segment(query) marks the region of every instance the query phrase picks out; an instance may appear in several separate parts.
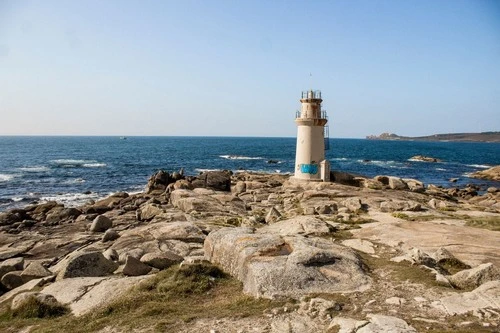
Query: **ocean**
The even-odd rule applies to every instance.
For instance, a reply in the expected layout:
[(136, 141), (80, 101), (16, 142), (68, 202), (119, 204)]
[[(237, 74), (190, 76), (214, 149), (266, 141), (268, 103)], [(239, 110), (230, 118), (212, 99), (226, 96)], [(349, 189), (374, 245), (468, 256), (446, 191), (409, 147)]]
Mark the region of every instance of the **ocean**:
[[(0, 211), (42, 201), (55, 200), (71, 206), (81, 204), (91, 199), (97, 199), (118, 191), (137, 192), (143, 189), (149, 176), (157, 170), (177, 171), (183, 167), (187, 175), (195, 175), (203, 171), (225, 169), (237, 172), (243, 170), (272, 173), (293, 173), (296, 138), (192, 137), (52, 137), (14, 137), (0, 136)], [(479, 185), (484, 189), (490, 186), (500, 187), (500, 183), (469, 178), (469, 173), (500, 164), (500, 143), (432, 142), (402, 141), (380, 141), (360, 139), (330, 139), (330, 148), (325, 156), (331, 161), (332, 169), (373, 177), (377, 175), (391, 175), (422, 180), (426, 185), (430, 183), (447, 187), (462, 186), (471, 183)], [(442, 159), (441, 163), (420, 162), (411, 160), (413, 155), (423, 155)], [(449, 178), (459, 178), (456, 183), (449, 182)]]

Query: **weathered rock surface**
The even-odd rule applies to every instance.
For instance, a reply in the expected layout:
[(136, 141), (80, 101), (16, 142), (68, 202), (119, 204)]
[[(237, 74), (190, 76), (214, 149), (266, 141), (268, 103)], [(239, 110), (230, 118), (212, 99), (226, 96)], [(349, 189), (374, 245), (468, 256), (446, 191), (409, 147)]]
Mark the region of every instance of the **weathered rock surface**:
[(500, 280), (500, 270), (491, 263), (487, 263), (478, 266), (474, 268), (461, 271), (451, 276), (447, 277), (450, 282), (456, 287), (463, 289), (470, 289), (478, 287), (484, 283), (491, 281)]
[(349, 249), (319, 238), (313, 240), (299, 236), (281, 236), (269, 233), (257, 234), (248, 228), (224, 228), (209, 234), (204, 245), (206, 256), (212, 262), (220, 265), (225, 270), (243, 282), (244, 291), (257, 297), (275, 298), (284, 297), (299, 298), (307, 294), (314, 293), (350, 292), (367, 289), (370, 285), (370, 280), (361, 267), (361, 262), (353, 252)]
[(500, 280), (483, 283), (484, 284), (470, 292), (460, 293), (441, 298), (440, 300), (432, 303), (432, 306), (451, 316), (463, 314), (470, 312), (476, 313), (480, 310), (487, 309), (489, 308), (498, 311), (500, 302)]
[(136, 276), (145, 275), (150, 272), (152, 268), (134, 257), (129, 255), (126, 259), (123, 269), (122, 273), (127, 276)]
[(109, 275), (113, 273), (118, 268), (118, 264), (105, 258), (102, 253), (96, 252), (78, 253), (78, 252), (65, 259), (61, 264), (60, 263), (57, 279), (62, 279), (78, 277), (97, 277)]
[(268, 226), (263, 227), (257, 230), (258, 233), (268, 233), (277, 234), (283, 236), (301, 235), (306, 236), (320, 236), (328, 233), (332, 231), (332, 227), (326, 223), (319, 219), (311, 216), (299, 216), (297, 217), (281, 221)]
[(21, 274), (21, 276), (25, 281), (29, 281), (29, 280), (50, 276), (54, 274), (38, 262), (31, 262)]
[(162, 252), (148, 253), (144, 255), (140, 258), (140, 261), (150, 266), (161, 270), (169, 267), (175, 264), (182, 262), (183, 259), (184, 258), (172, 252), (168, 251), (166, 252)]
[(474, 178), (486, 179), (500, 181), (500, 166), (495, 166), (488, 169), (479, 171), (476, 172), (471, 174), (470, 176)]
[(369, 241), (365, 240), (357, 239), (348, 239), (350, 240), (346, 240), (342, 241), (342, 244), (346, 246), (368, 254), (373, 254), (375, 253), (374, 244)]
[(5, 260), (0, 263), (0, 278), (5, 274), (12, 271), (18, 270), (22, 270), (24, 265), (24, 258), (11, 258)]
[(432, 157), (425, 156), (419, 155), (417, 155), (412, 157), (409, 159), (415, 161), (432, 162), (442, 162), (442, 160)]
[(143, 275), (138, 277), (83, 277), (60, 280), (42, 289), (41, 293), (52, 295), (62, 304), (69, 306), (75, 316), (80, 316), (89, 312), (98, 307), (109, 303), (122, 295), (133, 286), (137, 284), (145, 278)]

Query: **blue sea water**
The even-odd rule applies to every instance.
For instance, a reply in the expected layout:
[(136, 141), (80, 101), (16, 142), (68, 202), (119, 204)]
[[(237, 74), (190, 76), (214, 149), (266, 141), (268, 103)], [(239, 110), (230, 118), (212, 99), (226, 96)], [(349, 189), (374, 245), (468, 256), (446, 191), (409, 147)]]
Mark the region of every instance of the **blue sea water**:
[[(152, 173), (159, 169), (174, 171), (184, 168), (187, 174), (194, 175), (205, 170), (226, 169), (234, 171), (247, 170), (264, 172), (293, 173), (296, 138), (191, 137), (130, 137), (123, 139), (116, 137), (0, 137), (0, 211), (37, 201), (55, 200), (72, 205), (79, 204), (91, 199), (96, 199), (117, 191), (141, 191)], [(330, 148), (326, 156), (331, 162), (333, 170), (339, 170), (372, 177), (376, 175), (391, 175), (418, 179), (427, 184), (431, 183), (446, 186), (463, 186), (469, 182), (483, 186), (500, 186), (499, 182), (477, 180), (467, 177), (469, 173), (500, 164), (500, 143), (419, 142), (405, 141), (376, 141), (360, 139), (330, 139)], [(413, 155), (423, 155), (443, 159), (442, 163), (419, 162), (409, 160)], [(458, 183), (450, 183), (449, 178), (459, 178)], [(271, 159), (279, 163), (268, 163)]]

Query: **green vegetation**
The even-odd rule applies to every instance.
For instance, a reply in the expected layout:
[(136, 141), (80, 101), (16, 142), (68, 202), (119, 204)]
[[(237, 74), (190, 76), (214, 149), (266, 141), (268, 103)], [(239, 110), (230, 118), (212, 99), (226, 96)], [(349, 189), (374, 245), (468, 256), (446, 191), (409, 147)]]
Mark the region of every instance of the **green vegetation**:
[(50, 318), (54, 317), (61, 316), (69, 312), (68, 308), (59, 304), (50, 304), (42, 302), (34, 296), (30, 296), (26, 301), (24, 301), (20, 307), (13, 311), (9, 311), (6, 317), (31, 318)]
[(500, 217), (498, 216), (485, 216), (483, 217), (471, 217), (467, 220), (466, 225), (469, 226), (473, 227), (486, 229), (494, 231), (500, 231)]
[(22, 327), (35, 326), (30, 332), (69, 332), (73, 333), (98, 331), (106, 327), (118, 327), (124, 331), (132, 331), (137, 328), (148, 327), (154, 327), (157, 332), (178, 331), (185, 323), (199, 319), (212, 319), (228, 317), (248, 317), (262, 315), (265, 310), (283, 306), (284, 302), (280, 302), (254, 298), (243, 294), (241, 283), (225, 274), (218, 267), (208, 264), (174, 266), (159, 273), (130, 290), (127, 294), (108, 305), (81, 317), (76, 318), (69, 314), (57, 318), (47, 319), (26, 319), (12, 316), (7, 309), (1, 309), (0, 320), (0, 332), (18, 332)]

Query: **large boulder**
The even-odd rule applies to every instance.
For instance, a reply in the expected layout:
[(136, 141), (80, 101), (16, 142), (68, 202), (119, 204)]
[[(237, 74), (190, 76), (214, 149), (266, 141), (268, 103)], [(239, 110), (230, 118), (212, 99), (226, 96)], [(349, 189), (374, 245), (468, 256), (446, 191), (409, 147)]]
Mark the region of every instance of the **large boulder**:
[(389, 179), (389, 183), (388, 184), (391, 189), (398, 190), (404, 190), (408, 188), (407, 184), (400, 178), (398, 177), (389, 176), (388, 179)]
[(94, 252), (78, 253), (78, 252), (65, 259), (65, 260), (61, 265), (57, 276), (57, 280), (61, 279), (79, 277), (99, 277), (109, 275), (113, 273), (118, 268), (118, 264), (105, 258), (101, 252)]
[(0, 278), (5, 274), (9, 272), (18, 270), (22, 270), (24, 265), (24, 258), (20, 257), (16, 257), (18, 258), (13, 258), (7, 259), (1, 262), (0, 265)]
[(54, 306), (61, 306), (61, 305), (54, 296), (37, 292), (24, 292), (15, 296), (12, 301), (11, 306), (11, 311), (15, 311), (21, 308), (25, 304), (30, 301), (31, 298), (35, 298), (41, 305)]
[(169, 173), (163, 170), (159, 170), (149, 178), (148, 182), (145, 189), (145, 192), (149, 194), (150, 193), (160, 193), (165, 191), (167, 187), (171, 182), (175, 182), (169, 174)]
[(2, 285), (6, 287), (8, 289), (14, 289), (22, 285), (26, 282), (22, 277), (21, 275), (22, 271), (12, 271), (7, 273), (2, 276), (1, 281)]
[(124, 294), (132, 287), (146, 278), (145, 276), (133, 277), (123, 277), (112, 276), (108, 277), (83, 277), (60, 280), (53, 283), (43, 288), (41, 293), (53, 295), (61, 304), (69, 306), (74, 316), (80, 316), (90, 312), (97, 308), (108, 304)]
[(192, 182), (193, 187), (196, 188), (200, 187), (203, 188), (208, 188), (220, 191), (230, 191), (231, 181), (231, 172), (226, 170), (222, 171), (210, 171), (204, 172), (200, 175), (195, 178)]
[(170, 251), (160, 252), (150, 253), (146, 254), (141, 257), (140, 261), (152, 267), (162, 270), (179, 263), (182, 262), (183, 259), (184, 258)]
[(127, 256), (125, 263), (125, 265), (123, 268), (123, 274), (127, 276), (137, 276), (144, 275), (148, 274), (151, 270), (152, 269), (151, 267), (132, 256)]
[(477, 287), (481, 285), (486, 282), (497, 280), (500, 280), (500, 270), (495, 267), (492, 263), (486, 263), (471, 269), (463, 270), (455, 274), (448, 277), (449, 282), (456, 287), (463, 289), (472, 289)]
[(425, 156), (419, 155), (417, 155), (410, 158), (411, 161), (431, 162), (435, 162), (434, 163), (438, 162), (442, 162), (443, 161), (437, 158)]
[(157, 223), (145, 229), (145, 231), (151, 234), (153, 238), (160, 241), (169, 240), (180, 240), (186, 242), (196, 242), (201, 243), (205, 240), (205, 235), (199, 227), (190, 222), (173, 222), (169, 223)]
[(316, 293), (352, 292), (366, 290), (370, 285), (371, 280), (364, 271), (360, 259), (349, 249), (322, 238), (307, 238), (303, 236), (282, 236), (271, 233), (256, 233), (250, 228), (223, 228), (208, 235), (204, 245), (206, 256), (210, 261), (221, 266), (226, 271), (243, 282), (243, 291), (256, 297), (274, 298), (287, 297), (298, 299), (307, 294)]
[(54, 274), (38, 262), (31, 262), (21, 274), (21, 276), (25, 281), (29, 281), (29, 280), (50, 276)]

